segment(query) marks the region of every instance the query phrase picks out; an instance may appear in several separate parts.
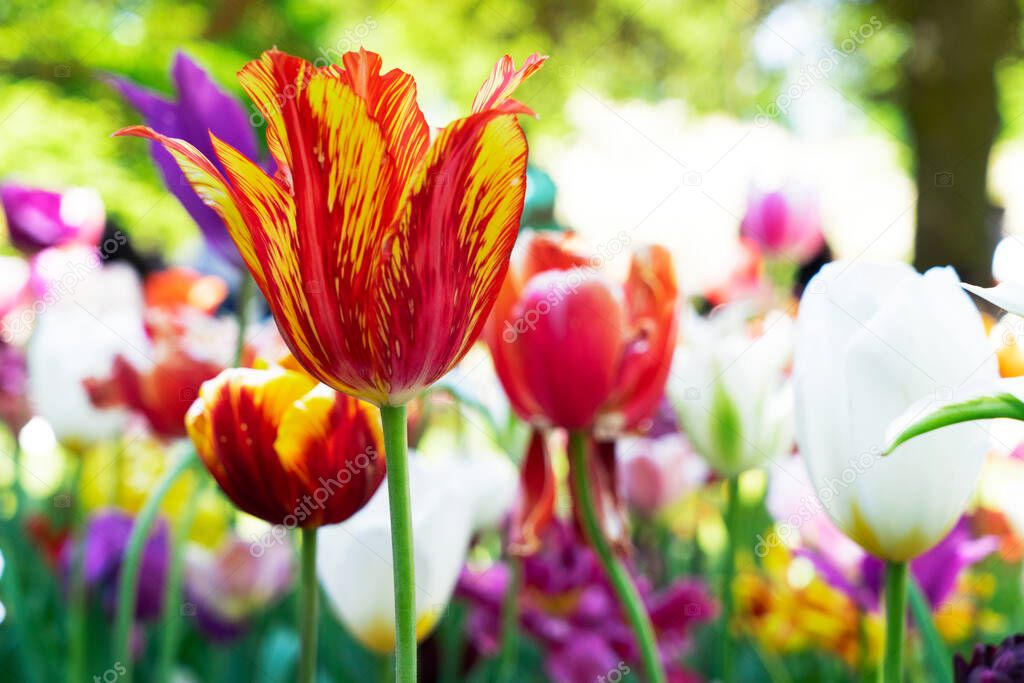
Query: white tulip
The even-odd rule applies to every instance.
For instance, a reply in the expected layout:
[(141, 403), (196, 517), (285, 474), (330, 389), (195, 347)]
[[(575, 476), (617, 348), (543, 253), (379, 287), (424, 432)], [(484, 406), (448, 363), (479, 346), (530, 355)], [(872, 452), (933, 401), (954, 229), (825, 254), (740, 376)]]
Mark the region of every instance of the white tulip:
[[(409, 463), (416, 580), (417, 637), (421, 640), (428, 635), (445, 611), (466, 558), (473, 534), (486, 527), (495, 525), (511, 505), (515, 494), (516, 474), (507, 461), (460, 457), (434, 460), (411, 454)], [(322, 528), (319, 532), (317, 563), (318, 574), (330, 606), (348, 630), (368, 648), (379, 653), (393, 652), (395, 644), (393, 572), (389, 500), (386, 481), (365, 507), (344, 523)]]
[(86, 447), (119, 434), (125, 425), (127, 413), (121, 409), (101, 410), (94, 407), (83, 384), (86, 379), (108, 377), (116, 355), (122, 355), (137, 365), (145, 362), (144, 351), (148, 345), (142, 320), (142, 293), (137, 276), (129, 267), (122, 265), (99, 267), (92, 259), (69, 263), (63, 275), (58, 275), (50, 292), (32, 307), (38, 313), (28, 347), (29, 398), (35, 411), (49, 423), (61, 444), (72, 447)]
[(1009, 312), (1018, 315), (1024, 315), (1024, 283), (1013, 281), (999, 283), (994, 287), (988, 288), (967, 284), (962, 285), (965, 289)]
[(751, 333), (746, 310), (743, 306), (728, 306), (716, 310), (707, 320), (694, 315), (683, 328), (684, 343), (676, 352), (669, 384), (669, 391), (685, 432), (696, 450), (722, 475), (731, 476), (789, 454), (793, 445), (793, 405), (791, 387), (786, 375), (792, 352), (792, 319), (779, 311), (766, 316), (757, 335)]
[(889, 561), (906, 561), (924, 552), (940, 541), (960, 516), (977, 481), (989, 443), (984, 422), (947, 427), (912, 440), (885, 457), (881, 455), (896, 422), (904, 422), (958, 396), (968, 386), (997, 380), (997, 360), (988, 345), (982, 320), (951, 268), (934, 268), (921, 276), (908, 265), (856, 262), (827, 264), (809, 283), (800, 304), (794, 371), (798, 442), (819, 498), (839, 528), (866, 550)]

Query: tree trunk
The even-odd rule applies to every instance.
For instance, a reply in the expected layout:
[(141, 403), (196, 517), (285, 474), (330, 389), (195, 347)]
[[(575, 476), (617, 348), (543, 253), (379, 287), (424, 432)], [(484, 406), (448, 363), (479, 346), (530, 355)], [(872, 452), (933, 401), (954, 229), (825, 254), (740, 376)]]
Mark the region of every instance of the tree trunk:
[(895, 17), (907, 23), (913, 35), (913, 45), (904, 59), (901, 102), (911, 130), (918, 195), (915, 264), (919, 270), (938, 265), (953, 264), (964, 281), (989, 284), (992, 251), (998, 239), (1000, 227), (995, 208), (990, 206), (987, 188), (987, 173), (991, 148), (1000, 126), (995, 70), (1000, 60), (1016, 47), (1020, 11), (1016, 0), (889, 0), (884, 3)]

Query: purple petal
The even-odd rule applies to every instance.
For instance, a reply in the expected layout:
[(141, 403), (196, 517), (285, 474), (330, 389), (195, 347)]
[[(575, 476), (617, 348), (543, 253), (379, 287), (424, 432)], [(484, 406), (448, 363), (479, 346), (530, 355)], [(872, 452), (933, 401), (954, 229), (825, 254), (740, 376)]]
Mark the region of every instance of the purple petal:
[[(250, 159), (258, 161), (255, 136), (246, 111), (236, 99), (219, 88), (202, 68), (180, 51), (175, 57), (171, 73), (176, 86), (178, 99), (176, 103), (124, 79), (114, 78), (113, 83), (131, 105), (138, 110), (150, 127), (163, 134), (185, 140), (193, 145), (209, 159), (219, 166), (210, 138), (211, 132)], [(213, 210), (202, 202), (189, 185), (173, 158), (158, 144), (152, 143), (151, 155), (160, 170), (167, 188), (185, 208), (201, 230), (207, 243), (216, 253), (237, 266), (241, 266), (241, 258), (222, 221)]]

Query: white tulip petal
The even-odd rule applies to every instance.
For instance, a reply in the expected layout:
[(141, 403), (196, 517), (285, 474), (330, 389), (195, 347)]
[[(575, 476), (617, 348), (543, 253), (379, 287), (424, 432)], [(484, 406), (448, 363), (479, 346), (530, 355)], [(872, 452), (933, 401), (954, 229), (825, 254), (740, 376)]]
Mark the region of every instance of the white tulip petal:
[(963, 283), (963, 288), (1001, 308), (1011, 313), (1024, 316), (1024, 282), (1001, 282), (994, 287), (989, 288)]

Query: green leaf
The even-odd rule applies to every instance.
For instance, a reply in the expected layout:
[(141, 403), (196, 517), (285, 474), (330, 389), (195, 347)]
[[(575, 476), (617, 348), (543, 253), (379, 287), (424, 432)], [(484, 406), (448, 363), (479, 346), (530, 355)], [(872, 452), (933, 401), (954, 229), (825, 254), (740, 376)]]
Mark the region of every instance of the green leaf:
[(953, 680), (951, 663), (952, 659), (934, 623), (930, 606), (927, 600), (916, 581), (912, 579), (909, 586), (909, 602), (914, 621), (919, 630), (924, 647), (925, 661), (932, 674), (932, 680), (938, 683), (949, 683)]
[(946, 426), (972, 421), (999, 418), (1007, 418), (1024, 421), (1024, 402), (1009, 393), (976, 398), (942, 407), (910, 425), (891, 442), (884, 452), (886, 456), (900, 445), (913, 438)]

